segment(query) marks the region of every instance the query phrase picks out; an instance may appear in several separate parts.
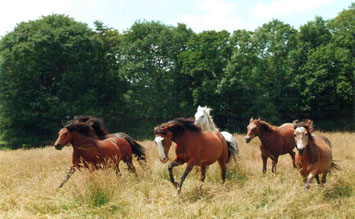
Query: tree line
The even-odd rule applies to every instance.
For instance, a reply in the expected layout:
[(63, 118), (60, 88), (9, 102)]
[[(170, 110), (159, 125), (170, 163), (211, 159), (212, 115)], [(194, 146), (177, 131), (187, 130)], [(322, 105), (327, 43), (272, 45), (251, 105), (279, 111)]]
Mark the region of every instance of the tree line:
[(353, 2), (348, 9), (341, 12), (334, 19), (328, 20), (318, 17), (297, 29), (278, 20), (272, 20), (253, 31), (237, 30), (232, 33), (225, 31), (204, 31), (197, 34), (184, 24), (172, 26), (153, 21), (138, 21), (122, 33), (97, 21), (92, 28), (65, 15), (52, 14), (39, 19), (18, 24), (12, 32), (6, 34), (0, 41), (0, 134), (2, 143), (11, 148), (44, 146), (54, 140), (62, 122), (80, 115), (90, 115), (102, 118), (108, 130), (115, 131), (124, 131), (137, 138), (151, 137), (154, 125), (179, 117), (193, 117), (198, 105), (211, 107), (215, 122), (221, 129), (233, 132), (244, 132), (250, 117), (259, 117), (273, 124), (291, 122), (295, 119), (309, 118), (315, 121), (316, 127), (323, 130), (355, 130), (354, 72), (355, 34), (355, 6)]

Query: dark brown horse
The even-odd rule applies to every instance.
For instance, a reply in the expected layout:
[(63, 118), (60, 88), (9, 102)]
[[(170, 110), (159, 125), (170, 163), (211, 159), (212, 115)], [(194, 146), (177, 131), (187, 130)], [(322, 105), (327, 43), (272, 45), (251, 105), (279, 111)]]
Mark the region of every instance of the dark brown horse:
[[(155, 141), (158, 146), (158, 149), (161, 162), (166, 163), (168, 160), (168, 152), (173, 140), (176, 144), (176, 150), (175, 148), (176, 157), (173, 162), (170, 163), (169, 170), (170, 180), (177, 190), (177, 194), (179, 194), (183, 183), (186, 177), (194, 166), (200, 166), (201, 178), (202, 184), (201, 182), (200, 189), (205, 179), (206, 167), (218, 161), (221, 171), (222, 180), (224, 184), (226, 173), (226, 164), (231, 156), (235, 156), (236, 148), (228, 148), (228, 147), (224, 138), (218, 131), (201, 131), (200, 127), (196, 126), (193, 119), (187, 119), (179, 118), (158, 126), (154, 129)], [(174, 167), (186, 163), (188, 164), (182, 176), (179, 184), (175, 182), (172, 171)]]
[[(332, 168), (339, 169), (339, 166), (334, 163), (332, 159), (332, 150), (330, 141), (324, 136), (320, 135), (313, 134), (313, 122), (310, 120), (305, 120), (300, 122), (296, 121), (294, 123), (294, 136), (297, 146), (298, 153), (296, 155), (296, 162), (297, 166), (300, 170), (300, 174), (304, 179), (306, 189), (310, 188), (310, 183), (315, 176), (318, 184), (322, 183), (326, 183), (326, 179), (327, 173), (331, 171)], [(321, 183), (319, 179), (319, 174), (323, 174), (322, 177)]]
[(248, 126), (247, 127), (247, 134), (245, 138), (246, 143), (249, 143), (254, 137), (258, 136), (261, 142), (260, 148), (263, 164), (263, 173), (265, 173), (267, 169), (267, 160), (269, 157), (272, 161), (272, 172), (276, 172), (276, 165), (278, 161), (279, 156), (287, 153), (291, 156), (294, 168), (296, 167), (295, 162), (295, 153), (292, 149), (296, 146), (295, 141), (293, 136), (294, 128), (292, 123), (286, 123), (279, 127), (273, 126), (266, 122), (259, 119), (255, 119), (251, 118)]
[(116, 173), (119, 173), (119, 162), (122, 160), (127, 163), (128, 169), (135, 173), (135, 169), (132, 162), (132, 152), (129, 143), (123, 138), (119, 138), (114, 136), (103, 140), (99, 140), (92, 129), (91, 126), (86, 123), (77, 123), (75, 124), (67, 125), (58, 132), (58, 138), (54, 144), (54, 145), (57, 150), (61, 150), (66, 145), (70, 143), (73, 147), (72, 164), (66, 177), (58, 188), (61, 188), (74, 172), (82, 167), (92, 167), (95, 169), (108, 166), (114, 166)]
[(103, 140), (107, 138), (113, 137), (124, 138), (130, 144), (133, 155), (134, 154), (140, 164), (140, 161), (145, 161), (145, 151), (143, 146), (141, 145), (130, 136), (127, 134), (122, 132), (109, 134), (105, 128), (104, 124), (102, 120), (98, 118), (90, 116), (79, 116), (68, 122), (68, 124), (73, 124), (80, 123), (84, 122), (89, 124), (91, 126), (98, 138), (98, 139)]

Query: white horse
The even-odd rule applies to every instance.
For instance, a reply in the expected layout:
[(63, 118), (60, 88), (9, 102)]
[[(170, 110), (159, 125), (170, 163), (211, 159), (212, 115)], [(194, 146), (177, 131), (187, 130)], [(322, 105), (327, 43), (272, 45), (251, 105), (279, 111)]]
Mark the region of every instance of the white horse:
[[(210, 116), (210, 112), (212, 109), (207, 107), (207, 106), (204, 107), (198, 106), (197, 111), (195, 114), (195, 125), (200, 125), (203, 131), (213, 130), (215, 131), (219, 131), (219, 130), (214, 123), (211, 114)], [(232, 134), (228, 132), (224, 131), (220, 132), (224, 137), (228, 145), (229, 143), (233, 149), (234, 147), (235, 154), (238, 154), (239, 150), (238, 146)]]

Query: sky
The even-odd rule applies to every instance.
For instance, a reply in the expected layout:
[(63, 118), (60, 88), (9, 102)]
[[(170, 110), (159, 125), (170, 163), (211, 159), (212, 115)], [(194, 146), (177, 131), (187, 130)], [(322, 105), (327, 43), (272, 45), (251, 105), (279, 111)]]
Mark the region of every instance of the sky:
[(179, 23), (183, 23), (196, 32), (201, 32), (205, 30), (228, 30), (231, 34), (234, 30), (243, 29), (247, 29), (252, 31), (273, 19), (278, 19), (298, 29), (302, 25), (313, 20), (316, 16), (320, 16), (324, 19), (331, 19), (335, 17), (343, 10), (348, 8), (354, 0), (0, 0), (0, 38), (7, 33), (13, 31), (18, 23), (39, 19), (43, 16), (54, 14), (64, 14), (73, 18), (77, 21), (86, 23), (93, 28), (93, 22), (97, 20), (103, 22), (104, 25), (118, 30), (121, 32), (128, 30), (136, 21), (158, 21), (163, 24), (176, 26)]

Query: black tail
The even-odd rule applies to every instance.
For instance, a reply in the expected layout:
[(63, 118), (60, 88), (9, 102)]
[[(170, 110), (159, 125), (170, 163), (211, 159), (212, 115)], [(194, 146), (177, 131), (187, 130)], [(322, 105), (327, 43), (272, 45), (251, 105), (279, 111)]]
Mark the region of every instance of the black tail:
[(131, 137), (127, 134), (122, 132), (118, 133), (115, 133), (116, 136), (119, 137), (125, 138), (130, 145), (133, 153), (139, 162), (141, 160), (146, 161), (145, 155), (145, 151), (144, 147), (137, 142)]

